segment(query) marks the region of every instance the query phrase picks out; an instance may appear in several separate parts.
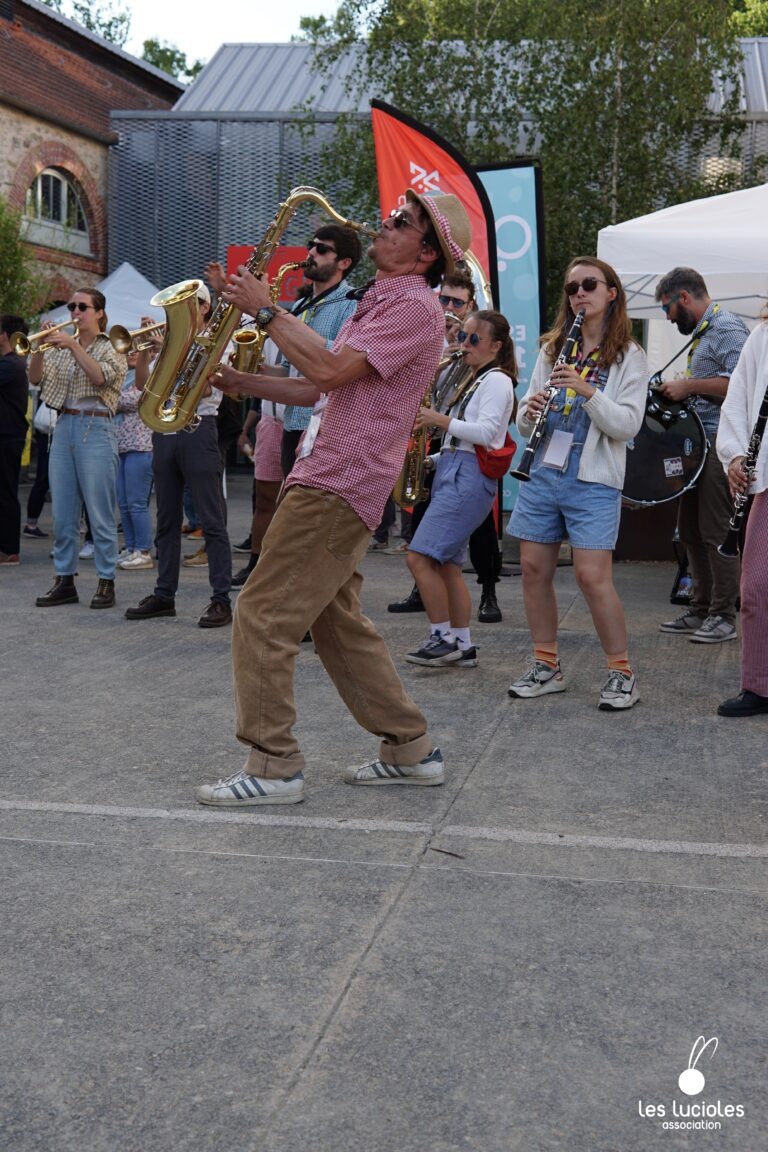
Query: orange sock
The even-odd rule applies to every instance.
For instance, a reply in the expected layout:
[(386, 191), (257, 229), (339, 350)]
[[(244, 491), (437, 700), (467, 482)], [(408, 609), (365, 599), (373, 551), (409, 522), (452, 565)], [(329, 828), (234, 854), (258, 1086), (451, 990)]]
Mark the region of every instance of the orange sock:
[(558, 664), (558, 645), (556, 641), (534, 645), (534, 659), (538, 662), (544, 663), (549, 667), (555, 669)]
[(616, 670), (626, 674), (630, 675), (632, 671), (628, 658), (628, 654), (626, 651), (622, 653), (607, 657), (608, 666), (608, 670), (612, 671)]

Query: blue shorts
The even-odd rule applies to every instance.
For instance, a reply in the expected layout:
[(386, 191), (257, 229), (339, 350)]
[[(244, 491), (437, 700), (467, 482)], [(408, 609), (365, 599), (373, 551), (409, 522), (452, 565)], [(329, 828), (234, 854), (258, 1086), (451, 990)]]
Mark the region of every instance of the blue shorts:
[(539, 464), (532, 468), (530, 481), (520, 483), (519, 494), (506, 531), (511, 535), (522, 540), (546, 544), (560, 543), (567, 537), (574, 548), (610, 551), (614, 549), (618, 535), (621, 512), (621, 491), (606, 485), (582, 481), (577, 476), (580, 452), (572, 449), (566, 472)]
[(486, 476), (481, 472), (474, 452), (457, 451), (440, 453), (428, 508), (409, 545), (409, 550), (426, 555), (440, 563), (463, 565), (469, 536), (484, 522), (491, 510), (497, 491), (497, 481)]

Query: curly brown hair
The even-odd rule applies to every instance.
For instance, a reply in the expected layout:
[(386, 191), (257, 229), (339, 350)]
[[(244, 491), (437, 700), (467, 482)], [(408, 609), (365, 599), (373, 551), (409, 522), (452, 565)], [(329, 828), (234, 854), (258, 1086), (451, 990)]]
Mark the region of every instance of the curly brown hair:
[[(607, 309), (605, 320), (605, 329), (600, 343), (599, 364), (608, 367), (620, 361), (629, 345), (637, 343), (632, 334), (632, 324), (627, 312), (626, 295), (618, 275), (610, 265), (594, 256), (579, 256), (570, 261), (565, 273), (564, 284), (568, 282), (574, 268), (580, 264), (596, 269), (601, 273), (609, 287), (616, 289), (616, 296)], [(563, 288), (561, 304), (553, 328), (541, 337), (540, 344), (553, 363), (562, 349), (575, 318), (570, 299)]]

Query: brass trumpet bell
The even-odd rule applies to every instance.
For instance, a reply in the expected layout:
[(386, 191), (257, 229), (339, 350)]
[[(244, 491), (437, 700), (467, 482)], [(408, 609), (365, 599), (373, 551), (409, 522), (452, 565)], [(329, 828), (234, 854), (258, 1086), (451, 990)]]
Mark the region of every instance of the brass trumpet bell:
[(20, 332), (13, 333), (9, 339), (12, 351), (21, 356), (25, 356), (39, 352), (44, 352), (51, 349), (53, 345), (44, 342), (38, 344), (39, 341), (44, 341), (52, 333), (71, 326), (76, 334), (78, 330), (77, 322), (72, 319), (69, 319), (35, 333), (27, 336)]
[(137, 338), (150, 332), (155, 332), (165, 327), (164, 322), (159, 322), (132, 331), (121, 325), (113, 325), (110, 329), (108, 335), (113, 348), (119, 353), (126, 354), (131, 351), (141, 351), (153, 347), (153, 341), (141, 341)]

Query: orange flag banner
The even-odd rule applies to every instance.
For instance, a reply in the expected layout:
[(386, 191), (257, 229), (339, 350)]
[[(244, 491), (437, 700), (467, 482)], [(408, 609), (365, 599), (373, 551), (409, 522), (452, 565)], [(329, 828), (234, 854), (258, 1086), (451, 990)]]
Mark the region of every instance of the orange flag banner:
[(381, 210), (384, 217), (404, 203), (405, 189), (410, 188), (419, 194), (450, 193), (458, 197), (468, 213), (472, 228), (472, 251), (482, 267), (492, 288), (494, 299), (498, 300), (496, 248), (494, 218), (489, 199), (481, 180), (473, 168), (453, 146), (429, 128), (384, 102), (371, 100), (371, 109)]

